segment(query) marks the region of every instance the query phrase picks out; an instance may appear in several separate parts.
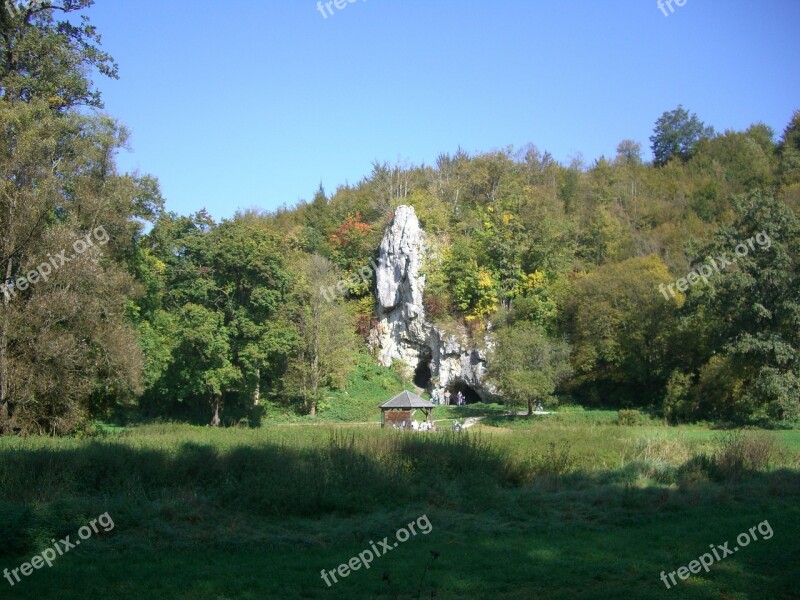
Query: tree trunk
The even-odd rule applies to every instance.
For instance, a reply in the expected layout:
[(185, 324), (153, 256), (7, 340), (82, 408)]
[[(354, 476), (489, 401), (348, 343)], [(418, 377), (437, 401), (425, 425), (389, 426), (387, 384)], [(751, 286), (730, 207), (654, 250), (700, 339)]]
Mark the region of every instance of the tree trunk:
[(533, 410), (533, 401), (530, 399), (527, 400), (528, 407), (528, 411), (527, 415), (528, 417), (532, 416)]
[(220, 417), (221, 399), (219, 396), (215, 396), (212, 401), (214, 412), (211, 423), (211, 427), (220, 427)]
[(320, 367), (320, 336), (321, 338), (319, 318), (315, 318), (315, 334), (313, 342), (313, 353), (311, 365), (311, 400), (309, 413), (312, 418), (316, 416), (320, 385), (321, 376)]
[[(0, 433), (4, 433), (10, 430), (9, 416), (8, 382), (7, 349), (9, 308), (9, 295), (6, 293), (2, 293), (3, 310), (0, 316), (0, 423)], [(12, 268), (12, 261), (9, 259), (6, 266), (2, 284), (4, 287), (11, 276)], [(4, 292), (8, 288), (2, 288)]]
[(260, 402), (260, 380), (261, 376), (260, 375), (261, 371), (260, 368), (256, 368), (255, 378), (256, 378), (254, 391), (253, 392), (253, 406), (259, 406)]

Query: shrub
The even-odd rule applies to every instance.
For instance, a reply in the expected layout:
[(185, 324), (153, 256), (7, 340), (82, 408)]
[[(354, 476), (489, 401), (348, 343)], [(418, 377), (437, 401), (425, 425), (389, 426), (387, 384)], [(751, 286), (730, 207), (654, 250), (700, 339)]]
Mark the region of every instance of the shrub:
[(688, 420), (692, 418), (696, 409), (691, 398), (692, 378), (688, 375), (684, 374), (677, 370), (674, 370), (667, 383), (665, 395), (663, 403), (664, 415), (671, 423)]
[(640, 411), (634, 409), (628, 410), (623, 409), (618, 411), (617, 420), (617, 424), (620, 425), (631, 426), (641, 424), (645, 420)]
[(765, 471), (775, 464), (785, 462), (786, 458), (777, 439), (768, 432), (760, 431), (754, 432), (737, 430), (724, 432), (715, 439), (716, 446), (711, 453), (696, 454), (682, 466), (679, 472), (682, 479), (698, 479), (703, 474), (717, 481), (736, 481), (748, 472)]
[(557, 449), (557, 444), (554, 442), (549, 442), (547, 451), (535, 457), (534, 462), (535, 473), (540, 476), (549, 477), (559, 477), (568, 473), (574, 469), (577, 461), (576, 457), (572, 454), (570, 442), (564, 442), (560, 449)]
[(779, 453), (779, 447), (775, 437), (766, 432), (753, 432), (729, 431), (719, 436), (718, 441), (719, 446), (714, 457), (716, 466), (720, 476), (727, 479), (736, 480), (746, 471), (761, 471), (768, 468)]

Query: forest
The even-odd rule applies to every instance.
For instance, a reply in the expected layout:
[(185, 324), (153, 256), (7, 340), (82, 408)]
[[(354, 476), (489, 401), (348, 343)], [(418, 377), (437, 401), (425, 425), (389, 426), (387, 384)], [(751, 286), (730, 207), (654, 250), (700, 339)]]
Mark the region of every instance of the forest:
[[(614, 155), (561, 163), (533, 144), (474, 152), (443, 152), (433, 164), (375, 161), (364, 180), (329, 191), (309, 181), (310, 200), (269, 212), (254, 206), (218, 223), (204, 209), (184, 216), (166, 210), (156, 174), (121, 173), (114, 159), (129, 142), (125, 125), (105, 113), (91, 75), (118, 77), (115, 60), (100, 48), (98, 31), (86, 20), (77, 26), (64, 18), (91, 5), (91, 0), (66, 0), (14, 12), (0, 6), (0, 231), (0, 263), (3, 273), (0, 321), (0, 433), (70, 435), (99, 422), (173, 420), (216, 425), (263, 422), (277, 412), (313, 416), (340, 410), (353, 379), (377, 369), (365, 343), (375, 311), (374, 282), (357, 274), (372, 261), (397, 205), (413, 205), (430, 242), (425, 303), (429, 319), (482, 337), (490, 330), (498, 342), (490, 375), (500, 390), (498, 402), (526, 401), (648, 411), (666, 421), (777, 424), (800, 418), (800, 110), (789, 116), (782, 132), (757, 122), (744, 130), (714, 131), (687, 107), (664, 107), (647, 142), (621, 139)], [(350, 282), (344, 294), (331, 297), (322, 293), (343, 279)]]

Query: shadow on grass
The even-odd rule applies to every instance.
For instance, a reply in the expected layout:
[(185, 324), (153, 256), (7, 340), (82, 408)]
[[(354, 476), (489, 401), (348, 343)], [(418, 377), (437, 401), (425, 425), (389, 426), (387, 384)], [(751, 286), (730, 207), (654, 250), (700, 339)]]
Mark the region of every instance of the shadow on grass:
[[(25, 441), (0, 451), (0, 536), (13, 542), (0, 547), (0, 552), (24, 552), (36, 540), (55, 534), (54, 527), (78, 528), (95, 515), (88, 511), (70, 512), (67, 506), (85, 505), (84, 499), (91, 498), (96, 511), (105, 512), (110, 498), (130, 515), (140, 511), (142, 505), (158, 506), (163, 519), (213, 520), (215, 513), (234, 513), (264, 517), (322, 518), (327, 515), (347, 517), (405, 503), (439, 501), (456, 505), (488, 502), (498, 490), (521, 486), (526, 478), (526, 470), (508, 459), (505, 452), (471, 434), (412, 436), (390, 431), (373, 436), (335, 433), (306, 447), (292, 447), (284, 443), (234, 447), (223, 451), (210, 443), (159, 441), (160, 448), (136, 447), (136, 437), (105, 441), (90, 440), (80, 447), (24, 449)], [(63, 516), (49, 520), (37, 506), (62, 505)]]
[[(143, 563), (154, 552), (169, 562), (172, 569), (186, 571), (184, 579), (202, 576), (203, 567), (191, 558), (231, 555), (221, 572), (207, 581), (209, 592), (180, 595), (189, 587), (149, 597), (246, 598), (234, 587), (250, 577), (239, 563), (263, 546), (284, 578), (297, 577), (292, 597), (397, 598), (489, 598), (547, 598), (668, 597), (657, 578), (659, 571), (688, 563), (707, 547), (770, 517), (776, 540), (757, 548), (780, 549), (769, 562), (759, 549), (738, 562), (725, 563), (707, 578), (719, 598), (727, 585), (737, 592), (757, 589), (757, 565), (773, 578), (765, 585), (774, 598), (788, 598), (799, 518), (800, 473), (789, 469), (761, 472), (744, 469), (732, 481), (710, 463), (693, 459), (670, 469), (645, 461), (635, 461), (616, 469), (575, 473), (558, 452), (528, 462), (511, 456), (477, 434), (414, 436), (391, 432), (364, 435), (338, 433), (298, 445), (272, 442), (229, 448), (165, 437), (147, 441), (133, 436), (112, 441), (89, 440), (76, 447), (60, 448), (52, 442), (20, 441), (0, 448), (0, 555), (3, 565), (15, 566), (49, 544), (50, 539), (71, 535), (97, 515), (110, 511), (117, 527), (101, 540), (76, 550), (74, 556), (111, 549), (108, 560)], [(427, 510), (435, 531), (423, 544), (399, 548), (374, 571), (351, 578), (329, 591), (318, 582), (318, 565), (333, 567), (403, 524), (401, 512)], [(76, 591), (80, 580), (93, 581), (98, 595), (112, 588), (81, 560), (69, 563)], [(686, 584), (677, 598), (705, 598), (706, 588)], [(269, 583), (254, 581), (260, 592), (281, 593)], [(149, 584), (170, 587), (170, 571)], [(131, 582), (130, 598), (150, 591)], [(733, 572), (735, 564), (746, 564), (751, 571)], [(309, 573), (309, 552), (316, 572)]]
[[(718, 495), (721, 487), (755, 480), (772, 495), (800, 496), (800, 473), (788, 470), (765, 473), (748, 467), (752, 459), (740, 459), (740, 443), (718, 458), (698, 454), (679, 466), (671, 466), (659, 460), (633, 460), (616, 469), (574, 473), (576, 462), (567, 442), (525, 457), (514, 454), (476, 433), (420, 435), (383, 431), (358, 434), (339, 432), (309, 441), (272, 443), (221, 448), (213, 444), (158, 437), (149, 448), (134, 436), (104, 441), (91, 440), (66, 449), (48, 443), (42, 448), (28, 448), (25, 441), (0, 449), (0, 539), (17, 540), (6, 547), (20, 549), (21, 531), (32, 527), (30, 507), (85, 498), (115, 498), (131, 504), (146, 503), (168, 507), (165, 514), (191, 515), (200, 521), (218, 511), (277, 517), (320, 518), (326, 515), (351, 516), (402, 504), (425, 503), (474, 512), (533, 488), (548, 493), (569, 490), (579, 493), (610, 486), (623, 486), (625, 499), (670, 494)], [(631, 487), (646, 482), (652, 489)], [(768, 456), (759, 462), (766, 468)]]

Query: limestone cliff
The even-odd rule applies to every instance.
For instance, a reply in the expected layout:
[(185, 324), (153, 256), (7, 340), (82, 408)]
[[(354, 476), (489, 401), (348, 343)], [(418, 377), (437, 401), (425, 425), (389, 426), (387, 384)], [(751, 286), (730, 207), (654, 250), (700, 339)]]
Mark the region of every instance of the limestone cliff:
[(377, 324), (370, 334), (370, 343), (377, 352), (378, 359), (384, 366), (390, 366), (393, 361), (400, 361), (408, 367), (409, 373), (414, 372), (417, 385), (430, 391), (461, 390), (471, 399), (488, 399), (494, 390), (485, 382), (486, 362), (486, 349), (491, 341), (487, 339), (482, 348), (474, 348), (465, 332), (447, 333), (427, 321), (423, 301), (425, 282), (423, 268), (428, 251), (426, 237), (412, 206), (401, 206), (396, 209), (393, 221), (387, 229), (380, 246), (376, 275)]

